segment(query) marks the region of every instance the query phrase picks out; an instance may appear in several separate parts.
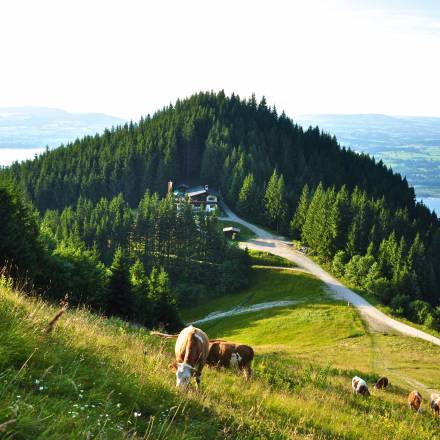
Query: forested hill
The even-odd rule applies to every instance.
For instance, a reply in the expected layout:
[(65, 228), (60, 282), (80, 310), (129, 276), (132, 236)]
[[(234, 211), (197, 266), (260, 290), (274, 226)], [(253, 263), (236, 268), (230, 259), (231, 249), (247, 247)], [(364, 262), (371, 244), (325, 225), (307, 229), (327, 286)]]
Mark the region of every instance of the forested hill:
[(75, 205), (80, 195), (95, 202), (102, 197), (110, 198), (121, 192), (132, 207), (137, 205), (147, 189), (164, 194), (167, 180), (207, 183), (219, 188), (231, 204), (235, 205), (246, 176), (251, 174), (261, 192), (275, 169), (283, 176), (288, 194), (287, 203), (293, 208), (305, 183), (314, 188), (321, 181), (325, 187), (346, 185), (350, 191), (357, 185), (375, 199), (384, 196), (391, 207), (407, 207), (411, 216), (415, 215), (414, 193), (405, 180), (368, 156), (356, 154), (339, 146), (335, 138), (323, 133), (317, 128), (311, 128), (306, 131), (291, 121), (284, 113), (278, 115), (276, 109), (268, 107), (264, 99), (258, 104), (254, 98), (244, 100), (235, 95), (228, 97), (222, 93), (200, 93), (181, 101), (139, 121), (105, 131), (102, 135), (88, 136), (71, 144), (46, 153), (34, 160), (12, 165), (2, 173), (12, 176), (38, 209), (43, 212), (47, 209), (59, 209), (68, 205)]
[[(63, 273), (61, 269), (49, 269), (41, 284), (46, 285), (49, 278), (52, 291), (76, 291), (76, 302), (94, 301), (99, 309), (105, 302), (110, 313), (131, 317), (134, 309), (123, 312), (113, 310), (111, 292), (100, 264), (110, 265), (112, 274), (128, 273), (122, 253), (128, 254), (133, 273), (150, 273), (151, 287), (143, 288), (155, 300), (156, 285), (161, 267), (169, 275), (179, 303), (187, 303), (193, 297), (205, 298), (208, 293), (222, 294), (236, 290), (246, 278), (240, 275), (249, 263), (243, 255), (224, 241), (215, 216), (193, 215), (189, 206), (178, 212), (171, 197), (159, 198), (166, 193), (168, 180), (193, 184), (208, 184), (219, 189), (229, 205), (244, 217), (302, 241), (318, 259), (330, 266), (335, 274), (377, 297), (398, 313), (440, 329), (440, 225), (436, 216), (423, 205), (415, 202), (415, 192), (402, 177), (367, 155), (358, 154), (340, 147), (335, 138), (315, 128), (304, 130), (263, 100), (257, 103), (254, 97), (246, 100), (220, 93), (200, 93), (161, 110), (136, 124), (130, 123), (46, 153), (34, 160), (12, 166), (1, 171), (0, 176), (14, 183), (42, 214), (39, 225), (46, 251), (56, 268), (63, 267), (68, 273), (55, 282), (53, 274)], [(13, 262), (24, 272), (38, 274), (48, 264), (27, 262), (18, 264), (23, 255), (9, 230), (4, 228), (3, 236), (8, 252), (0, 250), (0, 262)], [(16, 219), (26, 217), (16, 195), (7, 189), (3, 198), (10, 201), (10, 228), (16, 229)], [(78, 286), (75, 265), (79, 262), (92, 269), (88, 286)], [(16, 231), (15, 237), (26, 248), (25, 234)], [(96, 285), (100, 286), (104, 299), (95, 299)], [(121, 292), (116, 282), (113, 292)], [(135, 275), (135, 281), (146, 277)]]

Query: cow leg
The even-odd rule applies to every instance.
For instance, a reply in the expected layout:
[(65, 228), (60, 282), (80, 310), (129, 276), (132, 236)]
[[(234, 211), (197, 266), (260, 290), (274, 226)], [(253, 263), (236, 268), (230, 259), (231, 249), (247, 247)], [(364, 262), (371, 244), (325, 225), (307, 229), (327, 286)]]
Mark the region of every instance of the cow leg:
[(201, 375), (202, 371), (201, 369), (197, 369), (196, 373), (195, 374), (196, 385), (197, 389), (200, 389)]
[(249, 364), (246, 364), (243, 369), (246, 380), (249, 380), (251, 378), (252, 374), (252, 370)]

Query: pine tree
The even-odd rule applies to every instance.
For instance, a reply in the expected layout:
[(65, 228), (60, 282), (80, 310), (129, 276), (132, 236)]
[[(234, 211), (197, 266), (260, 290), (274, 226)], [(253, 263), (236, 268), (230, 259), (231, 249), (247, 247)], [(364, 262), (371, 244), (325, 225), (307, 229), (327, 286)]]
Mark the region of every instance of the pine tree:
[(321, 210), (320, 206), (321, 207), (324, 203), (325, 194), (322, 183), (320, 183), (314, 192), (308, 209), (306, 218), (301, 231), (301, 238), (304, 243), (313, 248), (315, 248), (320, 239), (318, 231), (318, 224), (317, 220), (318, 214)]
[(287, 204), (285, 198), (285, 192), (284, 179), (282, 175), (278, 176), (276, 169), (275, 169), (266, 187), (264, 198), (264, 203), (266, 216), (269, 226), (275, 227), (278, 233), (286, 220), (287, 210)]
[(154, 266), (148, 279), (148, 285), (149, 299), (154, 302), (154, 321), (156, 326), (164, 327), (168, 330), (172, 331), (178, 329), (182, 323), (177, 311), (176, 300), (170, 288), (170, 283), (168, 275), (162, 267), (160, 271)]
[(242, 187), (239, 194), (237, 205), (237, 211), (242, 215), (249, 218), (254, 218), (258, 216), (258, 209), (259, 203), (258, 196), (259, 196), (257, 187), (252, 173), (249, 173), (244, 180)]
[(301, 236), (301, 231), (306, 219), (310, 203), (310, 196), (309, 185), (305, 184), (302, 191), (298, 205), (293, 218), (291, 221), (290, 226), (291, 232), (294, 238), (299, 239)]
[(148, 327), (152, 327), (152, 303), (149, 299), (148, 281), (144, 266), (140, 260), (136, 259), (135, 263), (130, 267), (130, 279), (134, 300), (134, 311), (133, 315), (135, 320)]
[(30, 206), (24, 203), (18, 192), (11, 183), (0, 183), (0, 268), (7, 268), (11, 270), (11, 275), (29, 279), (37, 282), (44, 266), (45, 255), (40, 241), (37, 217)]
[(125, 319), (129, 319), (132, 317), (133, 307), (133, 298), (130, 283), (128, 266), (125, 254), (121, 248), (117, 248), (114, 257), (113, 262), (110, 268), (110, 273), (108, 287), (109, 289), (107, 311), (110, 316), (117, 316)]
[(332, 223), (335, 249), (340, 250), (345, 248), (352, 215), (350, 207), (350, 197), (347, 189), (344, 184), (337, 193), (335, 202), (331, 208), (330, 215)]

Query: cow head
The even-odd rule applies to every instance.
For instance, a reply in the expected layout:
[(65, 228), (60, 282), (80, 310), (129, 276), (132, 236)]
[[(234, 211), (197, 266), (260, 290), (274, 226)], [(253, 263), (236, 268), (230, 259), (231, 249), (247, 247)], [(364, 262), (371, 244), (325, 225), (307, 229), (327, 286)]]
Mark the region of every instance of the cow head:
[(368, 387), (365, 385), (360, 385), (358, 389), (359, 394), (361, 394), (363, 396), (370, 396), (370, 393)]
[(179, 387), (185, 387), (189, 385), (192, 373), (192, 370), (194, 370), (194, 367), (186, 363), (179, 363), (177, 364), (176, 365), (176, 386)]

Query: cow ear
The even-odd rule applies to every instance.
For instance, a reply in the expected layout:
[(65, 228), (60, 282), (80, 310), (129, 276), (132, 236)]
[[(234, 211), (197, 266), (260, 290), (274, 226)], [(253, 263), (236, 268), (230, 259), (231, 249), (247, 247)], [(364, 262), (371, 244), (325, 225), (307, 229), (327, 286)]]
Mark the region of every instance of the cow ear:
[(177, 371), (177, 363), (175, 362), (168, 365), (168, 366), (171, 370), (176, 371)]

